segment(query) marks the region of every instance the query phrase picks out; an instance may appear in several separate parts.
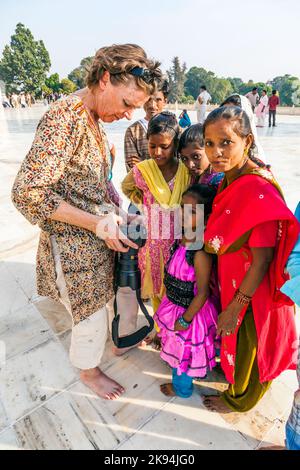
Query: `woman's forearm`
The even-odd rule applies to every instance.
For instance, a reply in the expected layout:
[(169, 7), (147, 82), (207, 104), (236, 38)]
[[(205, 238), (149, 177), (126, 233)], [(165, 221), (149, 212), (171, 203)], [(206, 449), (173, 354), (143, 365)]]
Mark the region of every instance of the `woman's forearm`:
[(87, 230), (96, 233), (97, 226), (102, 216), (97, 216), (87, 212), (75, 207), (64, 201), (62, 201), (57, 209), (51, 216), (51, 220), (57, 221), (70, 224)]
[(246, 274), (239, 288), (246, 296), (252, 297), (257, 289), (261, 283), (267, 272), (271, 261), (266, 259), (264, 262), (257, 263), (253, 263), (252, 265)]

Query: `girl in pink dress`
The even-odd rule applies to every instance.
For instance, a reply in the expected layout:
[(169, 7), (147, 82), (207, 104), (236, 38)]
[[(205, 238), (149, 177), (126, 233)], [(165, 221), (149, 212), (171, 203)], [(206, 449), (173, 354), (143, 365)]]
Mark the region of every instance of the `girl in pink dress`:
[(187, 235), (195, 232), (196, 228), (207, 219), (211, 211), (215, 190), (205, 185), (193, 184), (183, 195), (182, 201), (184, 234), (181, 241), (174, 244), (171, 251), (171, 256), (166, 266), (164, 282), (166, 293), (154, 317), (160, 330), (159, 334), (162, 347), (161, 356), (172, 368), (173, 372), (172, 383), (162, 385), (161, 390), (165, 395), (172, 396), (177, 395), (184, 398), (190, 397), (193, 390), (193, 378), (203, 378), (216, 364), (216, 330), (219, 300), (216, 289), (213, 285), (213, 257), (205, 252), (202, 248), (203, 242), (203, 234), (195, 236)]

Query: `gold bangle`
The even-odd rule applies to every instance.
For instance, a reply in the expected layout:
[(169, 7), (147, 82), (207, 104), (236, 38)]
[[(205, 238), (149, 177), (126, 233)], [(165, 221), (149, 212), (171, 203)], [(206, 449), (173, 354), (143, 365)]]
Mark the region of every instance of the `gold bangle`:
[(234, 300), (235, 300), (239, 303), (243, 305), (246, 305), (250, 303), (252, 299), (252, 297), (248, 296), (247, 295), (242, 293), (239, 289), (237, 289), (234, 296)]

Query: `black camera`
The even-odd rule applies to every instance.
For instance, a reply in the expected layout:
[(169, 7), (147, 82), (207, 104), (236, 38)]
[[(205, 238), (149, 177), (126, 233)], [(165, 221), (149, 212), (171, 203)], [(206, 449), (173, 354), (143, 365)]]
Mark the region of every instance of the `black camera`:
[(120, 228), (122, 232), (126, 235), (126, 237), (138, 245), (138, 249), (134, 249), (130, 247), (127, 253), (117, 253), (115, 276), (115, 282), (118, 287), (131, 287), (131, 289), (136, 290), (141, 289), (141, 274), (138, 265), (138, 250), (144, 246), (146, 242), (147, 233), (146, 228), (142, 225), (121, 225)]
[[(143, 225), (130, 223), (129, 225), (121, 225), (120, 228), (127, 238), (134, 242), (138, 247), (137, 249), (131, 248), (125, 253), (117, 253), (116, 255), (114, 281), (115, 300), (114, 301), (114, 319), (112, 325), (112, 338), (115, 345), (119, 348), (124, 348), (133, 346), (139, 343), (153, 330), (154, 322), (147, 310), (141, 298), (141, 273), (138, 264), (138, 249), (143, 247), (146, 243), (147, 233), (146, 229)], [(118, 312), (116, 295), (119, 287), (130, 287), (136, 294), (137, 301), (150, 326), (144, 326), (139, 330), (129, 335), (121, 337), (119, 335), (119, 327), (120, 315)], [(129, 211), (133, 209), (133, 206), (130, 206)]]

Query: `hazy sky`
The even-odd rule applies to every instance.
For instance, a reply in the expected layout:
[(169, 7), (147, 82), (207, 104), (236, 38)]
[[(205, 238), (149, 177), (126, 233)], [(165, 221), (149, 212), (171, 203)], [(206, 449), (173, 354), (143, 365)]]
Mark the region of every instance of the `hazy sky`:
[(218, 76), (240, 77), (245, 80), (249, 79), (266, 81), (280, 75), (287, 73), (300, 77), (300, 0), (150, 0), (0, 0), (0, 56), (4, 45), (8, 44), (18, 22), (25, 24), (32, 32), (35, 38), (43, 40), (50, 54), (52, 66), (51, 72), (58, 72), (62, 78), (78, 65), (82, 58), (94, 54), (97, 49), (105, 45), (128, 42), (137, 43), (145, 48), (148, 54), (162, 62), (164, 70), (169, 67), (171, 58), (176, 55), (186, 62), (188, 67), (195, 65), (214, 71)]

